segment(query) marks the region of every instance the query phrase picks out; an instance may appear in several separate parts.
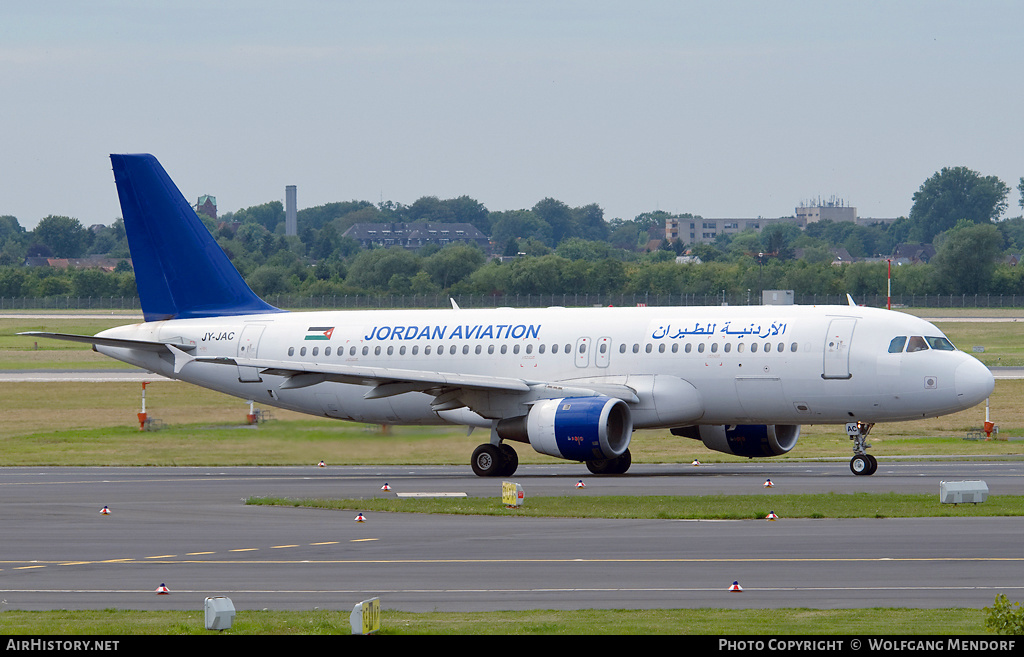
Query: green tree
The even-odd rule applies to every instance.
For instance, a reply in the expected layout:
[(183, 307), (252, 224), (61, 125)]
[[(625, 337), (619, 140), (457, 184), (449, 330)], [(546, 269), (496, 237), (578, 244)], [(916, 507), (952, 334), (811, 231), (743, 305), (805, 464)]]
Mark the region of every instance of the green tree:
[(961, 220), (954, 228), (936, 237), (936, 255), (930, 262), (940, 282), (942, 291), (957, 294), (972, 294), (984, 292), (991, 282), (997, 259), (1002, 252), (1003, 242), (1002, 235), (994, 224), (973, 224), (966, 220)]
[(346, 282), (351, 286), (358, 289), (383, 291), (392, 290), (403, 285), (408, 286), (410, 281), (420, 269), (421, 259), (415, 254), (401, 247), (393, 247), (385, 249), (374, 249), (363, 251), (356, 255), (350, 263)]
[(966, 167), (944, 168), (925, 181), (914, 195), (909, 218), (911, 223), (910, 240), (930, 243), (937, 234), (951, 229), (962, 219), (976, 224), (989, 223), (997, 220), (1007, 207), (1006, 197), (1009, 191), (1007, 185), (994, 176), (984, 176)]
[(90, 243), (91, 233), (80, 224), (79, 220), (71, 217), (50, 215), (41, 220), (33, 232), (33, 236), (36, 241), (49, 247), (56, 257), (67, 258), (78, 258), (84, 254)]
[(462, 243), (455, 243), (447, 245), (424, 260), (423, 268), (429, 275), (434, 283), (442, 289), (448, 289), (454, 284), (470, 275), (474, 271), (485, 263), (486, 256), (480, 249), (473, 245)]

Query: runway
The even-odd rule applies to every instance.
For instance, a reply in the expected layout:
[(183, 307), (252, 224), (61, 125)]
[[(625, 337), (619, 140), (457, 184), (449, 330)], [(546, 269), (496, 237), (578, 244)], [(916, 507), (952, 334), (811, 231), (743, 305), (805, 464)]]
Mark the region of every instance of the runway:
[[(385, 608), (414, 611), (618, 608), (731, 608), (984, 607), (1000, 592), (1018, 600), (1024, 587), (1024, 518), (687, 521), (519, 518), (373, 513), (356, 523), (354, 512), (244, 505), (248, 496), (323, 497), (367, 497), (440, 492), (493, 497), (500, 506), (500, 480), (475, 478), (467, 466), (331, 467), (320, 468), (1, 468), (0, 609), (200, 609), (205, 596), (228, 595), (237, 609), (349, 609), (360, 600), (379, 595)], [(874, 477), (854, 477), (844, 462), (685, 465), (636, 465), (626, 477), (593, 477), (577, 465), (523, 466), (514, 478), (531, 495), (695, 495), (720, 492), (770, 495), (814, 492), (897, 491), (938, 493), (939, 480), (985, 480), (992, 494), (1024, 494), (1024, 462), (882, 461)], [(761, 486), (767, 476), (776, 484), (771, 490)], [(154, 593), (163, 582), (171, 594)], [(727, 591), (734, 580), (744, 592)]]

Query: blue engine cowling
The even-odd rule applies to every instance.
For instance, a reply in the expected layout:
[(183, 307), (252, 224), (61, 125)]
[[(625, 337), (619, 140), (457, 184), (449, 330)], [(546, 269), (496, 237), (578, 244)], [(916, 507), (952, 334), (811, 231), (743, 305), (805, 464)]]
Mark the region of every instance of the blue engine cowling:
[(795, 447), (800, 433), (800, 425), (737, 425), (733, 426), (715, 425), (700, 425), (672, 429), (673, 434), (701, 440), (708, 449), (739, 456), (751, 457), (765, 457), (776, 456), (787, 453)]
[(527, 442), (538, 452), (560, 458), (578, 461), (605, 460), (621, 456), (628, 447), (633, 429), (630, 409), (623, 400), (606, 397), (576, 397), (544, 400), (534, 403), (528, 415), (499, 421), (497, 428), (498, 435), (503, 439)]

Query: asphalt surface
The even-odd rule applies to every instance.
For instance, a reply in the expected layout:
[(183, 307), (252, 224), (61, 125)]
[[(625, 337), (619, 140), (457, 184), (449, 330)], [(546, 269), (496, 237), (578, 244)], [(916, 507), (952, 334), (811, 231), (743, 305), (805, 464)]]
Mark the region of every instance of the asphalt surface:
[[(500, 480), (475, 478), (467, 467), (324, 467), (252, 468), (0, 468), (0, 609), (201, 609), (205, 596), (227, 595), (238, 609), (349, 609), (360, 600), (379, 595), (384, 607), (411, 611), (618, 608), (731, 608), (984, 607), (1000, 592), (1019, 600), (1024, 583), (1024, 518), (847, 519), (718, 521), (547, 519), (404, 514), (369, 513), (358, 523), (354, 512), (244, 505), (246, 496), (364, 497), (449, 493), (491, 497), (500, 505)], [(845, 460), (835, 462), (686, 465), (635, 465), (625, 477), (594, 477), (580, 465), (522, 466), (513, 478), (530, 497), (547, 495), (754, 494), (883, 492), (939, 492), (939, 481), (984, 480), (992, 494), (1024, 494), (1024, 461), (974, 462), (950, 460), (882, 461), (872, 477), (854, 477)], [(161, 583), (169, 589), (167, 596), (155, 593)], [(735, 580), (744, 591), (727, 590)]]

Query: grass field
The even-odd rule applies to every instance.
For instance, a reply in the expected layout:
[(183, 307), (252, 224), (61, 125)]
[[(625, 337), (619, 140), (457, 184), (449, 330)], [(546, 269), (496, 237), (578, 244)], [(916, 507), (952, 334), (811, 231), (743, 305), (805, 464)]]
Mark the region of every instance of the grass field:
[[(415, 613), (381, 609), (381, 635), (393, 635), (761, 635), (955, 635), (984, 634), (985, 611), (969, 609), (787, 609), (753, 610), (707, 609), (544, 610), (465, 613)], [(215, 634), (204, 629), (202, 611), (163, 611), (147, 612), (123, 610), (33, 612), (35, 611), (0, 611), (0, 633), (7, 635), (186, 635)], [(232, 628), (223, 633), (227, 635), (350, 635), (348, 613), (328, 611), (238, 611)]]

